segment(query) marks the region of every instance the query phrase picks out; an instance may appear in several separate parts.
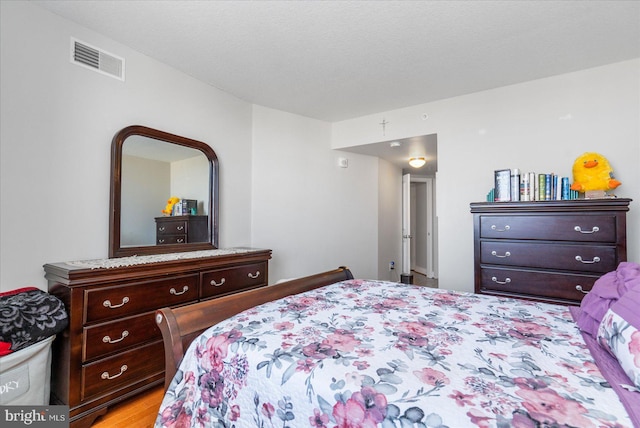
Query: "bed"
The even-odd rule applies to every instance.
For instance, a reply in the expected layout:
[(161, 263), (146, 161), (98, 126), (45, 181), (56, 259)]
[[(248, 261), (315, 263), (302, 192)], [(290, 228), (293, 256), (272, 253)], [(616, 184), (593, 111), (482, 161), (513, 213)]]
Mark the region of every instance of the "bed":
[[(259, 289), (179, 308), (159, 310), (156, 315), (165, 342), (166, 390), (156, 421), (156, 427), (531, 427), (631, 427), (640, 425), (640, 392), (631, 373), (616, 353), (621, 339), (633, 344), (633, 329), (625, 328), (621, 319), (611, 318), (595, 335), (580, 331), (580, 320), (593, 315), (592, 307), (581, 308), (435, 289), (391, 282), (355, 279), (347, 268), (338, 269)], [(626, 313), (615, 310), (618, 298), (611, 298), (604, 318)], [(640, 285), (635, 293), (624, 294), (640, 300)], [(631, 290), (635, 282), (623, 285)]]

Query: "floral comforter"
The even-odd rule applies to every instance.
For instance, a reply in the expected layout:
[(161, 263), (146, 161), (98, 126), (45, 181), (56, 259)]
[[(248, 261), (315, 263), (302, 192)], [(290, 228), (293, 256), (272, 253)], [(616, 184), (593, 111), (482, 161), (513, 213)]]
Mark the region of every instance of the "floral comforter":
[(626, 411), (595, 365), (567, 307), (486, 296), (379, 281), (349, 280), (256, 307), (208, 329), (192, 343), (161, 405), (155, 427), (452, 427), (632, 427)]

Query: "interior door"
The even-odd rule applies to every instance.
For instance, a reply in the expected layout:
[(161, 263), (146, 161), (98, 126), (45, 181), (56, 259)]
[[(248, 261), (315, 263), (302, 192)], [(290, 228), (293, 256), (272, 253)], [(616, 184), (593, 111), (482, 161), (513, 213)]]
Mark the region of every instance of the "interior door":
[(426, 212), (427, 228), (427, 276), (430, 278), (436, 278), (435, 267), (435, 254), (436, 246), (434, 234), (434, 180), (429, 177), (426, 181), (426, 202), (427, 208)]
[(402, 282), (405, 282), (404, 278), (410, 278), (411, 274), (410, 264), (411, 248), (410, 211), (410, 174), (404, 174), (402, 181), (402, 269), (401, 274)]

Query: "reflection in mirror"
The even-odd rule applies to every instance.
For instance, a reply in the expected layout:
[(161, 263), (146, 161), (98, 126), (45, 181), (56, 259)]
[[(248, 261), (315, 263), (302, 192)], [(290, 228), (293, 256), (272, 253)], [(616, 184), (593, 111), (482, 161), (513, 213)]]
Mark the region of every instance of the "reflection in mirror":
[[(208, 184), (209, 162), (202, 152), (195, 149), (164, 142), (135, 134), (125, 141), (122, 151), (121, 247), (161, 244), (157, 242), (155, 217), (162, 221), (162, 210), (166, 208), (166, 202), (171, 196), (197, 201), (196, 211), (191, 213), (200, 216), (207, 216), (208, 197), (209, 189)], [(204, 234), (192, 242), (208, 242), (209, 238)]]
[[(112, 149), (112, 174), (110, 240), (110, 257), (175, 252), (217, 248), (217, 157), (211, 148), (203, 143), (141, 126), (132, 126), (122, 130), (114, 138)], [(184, 215), (174, 209), (173, 214), (163, 213), (167, 208), (168, 199), (174, 196), (184, 201)]]

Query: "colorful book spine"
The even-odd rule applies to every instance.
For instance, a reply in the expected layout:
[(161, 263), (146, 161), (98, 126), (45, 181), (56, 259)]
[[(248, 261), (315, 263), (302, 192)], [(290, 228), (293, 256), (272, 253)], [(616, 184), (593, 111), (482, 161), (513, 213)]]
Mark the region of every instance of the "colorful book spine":
[(521, 173), (519, 169), (494, 170), (494, 187), (487, 195), (487, 201), (499, 202), (516, 201), (538, 201), (571, 200), (580, 198), (579, 192), (570, 189), (571, 182), (569, 177), (562, 177), (554, 173)]
[(569, 200), (570, 196), (569, 191), (570, 191), (569, 178), (567, 177), (562, 177), (561, 182), (562, 191), (561, 189), (562, 199), (564, 200)]
[(545, 191), (544, 200), (546, 201), (551, 200), (552, 188), (551, 174), (544, 174), (545, 182)]
[(494, 196), (494, 202), (506, 202), (511, 201), (511, 191), (510, 187), (511, 181), (511, 169), (505, 169), (503, 170), (495, 170), (494, 175), (495, 182), (494, 187), (495, 191)]
[(510, 181), (510, 201), (520, 201), (520, 170), (516, 168), (511, 170)]
[(529, 201), (530, 199), (530, 189), (529, 174), (525, 173), (521, 175), (520, 184), (520, 200), (523, 201)]
[(542, 201), (546, 200), (545, 199), (546, 191), (546, 183), (545, 174), (538, 174), (538, 199), (536, 200)]
[(536, 180), (536, 177), (534, 172), (530, 172), (529, 175), (530, 188), (530, 192), (529, 201), (533, 201), (537, 200), (538, 190), (538, 184)]

